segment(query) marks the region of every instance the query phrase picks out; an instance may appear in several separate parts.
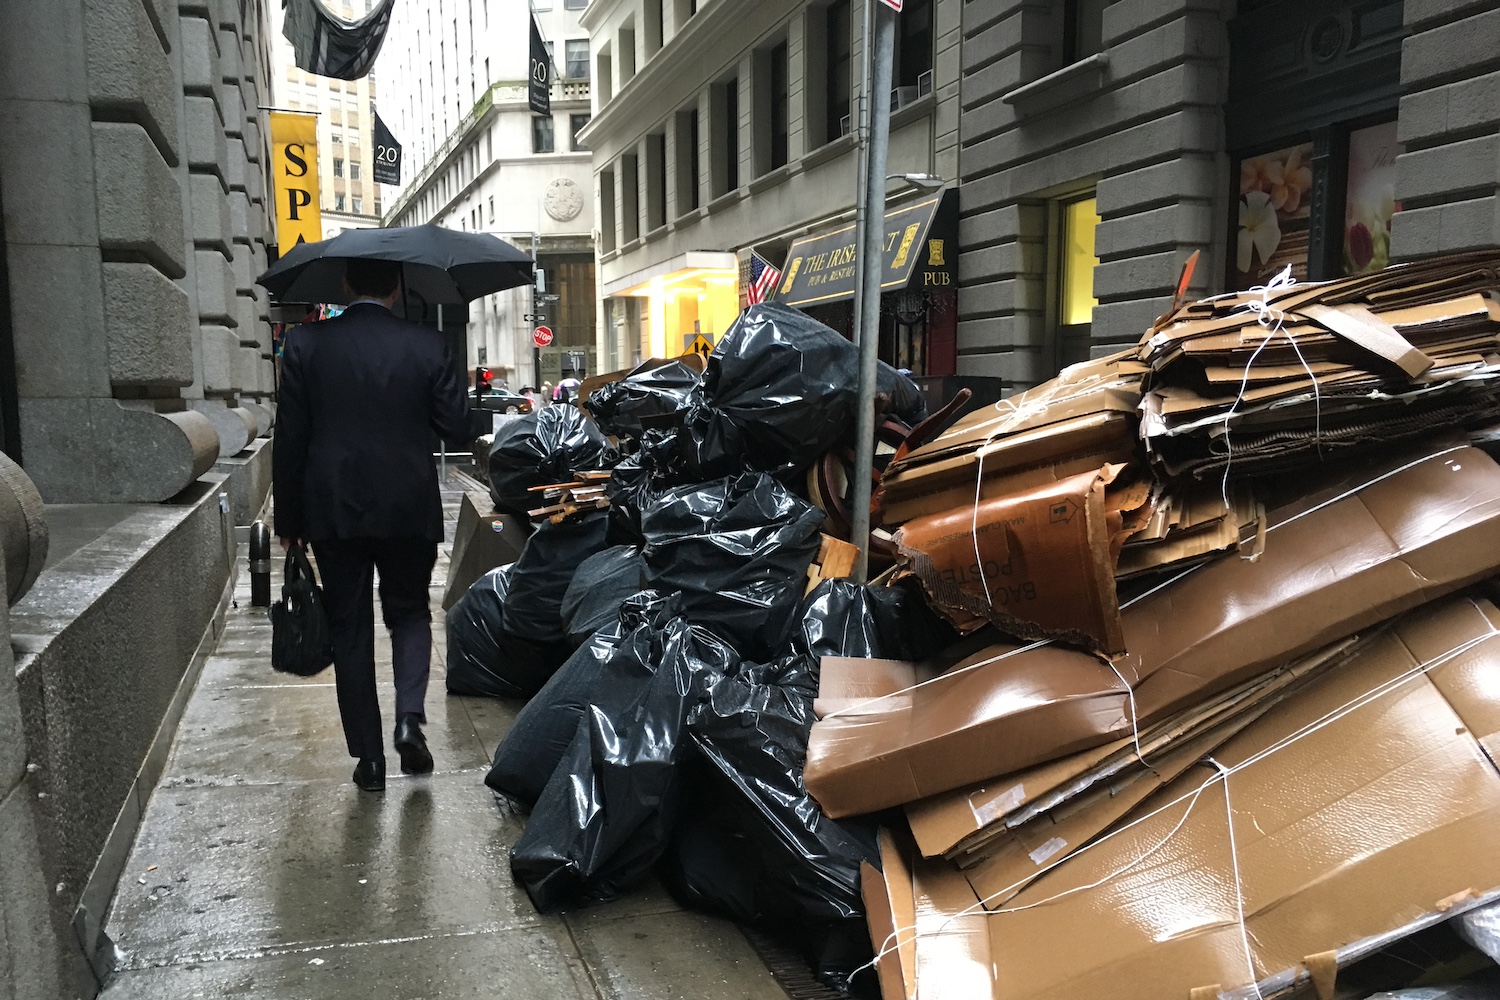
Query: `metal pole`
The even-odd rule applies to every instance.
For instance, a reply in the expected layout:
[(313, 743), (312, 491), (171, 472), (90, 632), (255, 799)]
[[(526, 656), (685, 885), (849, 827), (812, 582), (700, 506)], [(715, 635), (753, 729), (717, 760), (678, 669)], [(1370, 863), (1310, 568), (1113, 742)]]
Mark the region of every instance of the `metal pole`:
[(883, 3), (872, 1), (874, 8), (873, 68), (871, 73), (869, 154), (864, 188), (866, 204), (864, 242), (859, 255), (864, 280), (859, 305), (859, 337), (860, 363), (853, 496), (853, 541), (859, 547), (853, 574), (856, 583), (868, 580), (868, 558), (874, 446), (881, 279), (883, 268), (883, 230), (896, 14)]
[[(539, 314), (539, 307), (536, 277), (537, 260), (539, 252), (540, 237), (538, 232), (532, 232), (531, 237), (531, 248), (533, 263), (533, 278), (531, 284), (531, 305), (530, 312), (533, 318), (530, 324), (535, 330), (536, 318)], [(533, 338), (533, 362), (534, 372), (533, 385), (540, 395), (542, 382), (540, 371), (540, 351)], [(543, 405), (551, 401), (543, 399)]]
[[(447, 479), (446, 458), (446, 441), (440, 436), (439, 440), (440, 446), (440, 482), (446, 483)], [(440, 302), (437, 306), (437, 329), (440, 334), (444, 334), (443, 313), (443, 307)], [(482, 399), (475, 401), (482, 403)]]
[[(877, 0), (866, 0), (861, 13), (861, 79), (854, 120), (856, 135), (856, 167), (854, 244), (862, 255), (864, 245), (867, 220), (867, 184), (870, 123), (868, 98), (871, 88), (871, 52), (873, 8)], [(852, 325), (853, 338), (856, 344), (860, 343), (862, 321), (861, 312), (865, 276), (863, 267), (857, 267), (855, 274)]]

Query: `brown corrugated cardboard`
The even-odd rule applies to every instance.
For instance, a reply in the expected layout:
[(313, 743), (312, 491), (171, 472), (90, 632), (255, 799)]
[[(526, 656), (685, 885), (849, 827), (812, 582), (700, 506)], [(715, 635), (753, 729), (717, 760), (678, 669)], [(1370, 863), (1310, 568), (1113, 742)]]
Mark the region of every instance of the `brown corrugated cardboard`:
[(1053, 485), (910, 521), (895, 536), (900, 565), (917, 575), (935, 611), (957, 613), (963, 620), (986, 619), (1013, 635), (1029, 638), (1059, 635), (1115, 654), (1123, 649), (1111, 546), (1112, 524), (1118, 528), (1120, 514), (1107, 511), (1106, 488), (1120, 474), (1121, 466), (1106, 466)]
[[(976, 489), (980, 499), (988, 499), (1053, 482), (1109, 464), (1125, 463), (1136, 457), (1139, 448), (1135, 410), (1138, 392), (1127, 411), (1108, 411), (1058, 420), (1041, 427), (1006, 434), (988, 442), (981, 441), (968, 450), (930, 458), (923, 456), (919, 464), (889, 469), (883, 477), (878, 497), (883, 524), (895, 525), (921, 516), (975, 503)], [(908, 462), (918, 461), (919, 449)]]
[[(933, 1000), (1024, 997), (1033, 1000), (1154, 1000), (1195, 995), (1255, 996), (1254, 982), (1266, 996), (1308, 976), (1308, 966), (1348, 960), (1408, 929), (1475, 903), (1500, 888), (1500, 773), (1481, 747), (1500, 711), (1500, 611), (1483, 599), (1454, 598), (1413, 613), (1217, 750), (1217, 766), (1200, 765), (1150, 799), (1110, 835), (1036, 880), (1001, 910), (983, 917), (986, 934), (928, 941), (918, 899), (944, 905), (947, 917), (973, 910), (940, 862), (914, 862), (908, 875), (888, 879), (891, 897), (914, 899), (916, 995)], [(957, 969), (972, 977), (981, 967), (992, 974), (983, 987), (950, 978)], [(968, 914), (954, 923), (971, 927)]]
[(1122, 614), (1127, 653), (1111, 667), (1083, 653), (1050, 645), (1021, 652), (1003, 650), (983, 665), (948, 672), (907, 693), (856, 705), (822, 719), (811, 730), (805, 784), (827, 813), (836, 817), (869, 812), (972, 784), (1115, 739), (1129, 730), (1131, 706), (1122, 679), (1134, 686), (1140, 722), (1146, 725), (1275, 666), (1486, 576), (1500, 564), (1500, 466), (1478, 449), (1465, 448), (1421, 458), (1319, 507), (1279, 512), (1262, 557), (1254, 562), (1230, 558), (1205, 565), (1145, 596)]
[(1125, 739), (1077, 753), (977, 787), (947, 793), (907, 805), (907, 818), (919, 847), (929, 856), (940, 854), (953, 858), (971, 850), (981, 849), (986, 838), (995, 836), (995, 830), (1016, 827), (1087, 792), (1098, 784), (1144, 768), (1140, 756), (1152, 762), (1178, 744), (1216, 729), (1224, 738), (1253, 721), (1278, 700), (1290, 696), (1311, 676), (1347, 653), (1358, 643), (1348, 638), (1275, 671), (1262, 675), (1156, 724), (1142, 728), (1139, 740)]
[(1145, 366), (1130, 357), (1133, 351), (1071, 367), (1045, 384), (971, 413), (929, 443), (893, 461), (885, 471), (877, 497), (883, 522), (892, 525), (952, 508), (1046, 484), (1110, 464), (1130, 461), (1137, 453), (1136, 414)]

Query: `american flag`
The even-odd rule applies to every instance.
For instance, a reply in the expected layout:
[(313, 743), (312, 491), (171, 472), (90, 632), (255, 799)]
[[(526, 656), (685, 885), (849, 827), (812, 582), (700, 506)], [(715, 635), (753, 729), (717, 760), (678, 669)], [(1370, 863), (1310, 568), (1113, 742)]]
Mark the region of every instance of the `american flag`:
[(756, 252), (752, 251), (750, 266), (750, 280), (747, 296), (747, 305), (752, 305), (766, 301), (773, 297), (776, 288), (782, 277), (782, 272), (773, 266)]

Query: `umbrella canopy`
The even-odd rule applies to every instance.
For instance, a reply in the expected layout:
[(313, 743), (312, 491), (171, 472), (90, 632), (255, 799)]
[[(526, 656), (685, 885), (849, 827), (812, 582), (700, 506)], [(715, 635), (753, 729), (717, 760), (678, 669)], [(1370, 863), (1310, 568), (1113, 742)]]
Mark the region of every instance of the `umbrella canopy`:
[(346, 262), (351, 259), (377, 259), (402, 263), (404, 286), (430, 304), (461, 305), (487, 294), (531, 283), (534, 263), (528, 254), (489, 234), (461, 232), (429, 224), (413, 227), (348, 230), (330, 240), (296, 245), (256, 280), (284, 302), (326, 303), (341, 304), (347, 300), (343, 282)]

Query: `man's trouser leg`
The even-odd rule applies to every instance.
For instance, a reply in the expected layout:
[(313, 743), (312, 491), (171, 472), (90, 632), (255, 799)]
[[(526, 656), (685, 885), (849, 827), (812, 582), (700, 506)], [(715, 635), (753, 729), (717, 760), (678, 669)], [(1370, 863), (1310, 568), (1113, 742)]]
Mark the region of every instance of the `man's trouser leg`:
[(375, 674), (373, 588), (374, 555), (369, 542), (358, 540), (325, 540), (312, 543), (325, 598), (333, 642), (338, 704), (349, 754), (357, 758), (379, 758), (385, 755)]
[(419, 539), (391, 539), (376, 543), (375, 560), (379, 575), (379, 589), (383, 620), (391, 635), (397, 716), (416, 713), (425, 724), (425, 697), (430, 671), (432, 644), (429, 587), (437, 553), (437, 543)]

